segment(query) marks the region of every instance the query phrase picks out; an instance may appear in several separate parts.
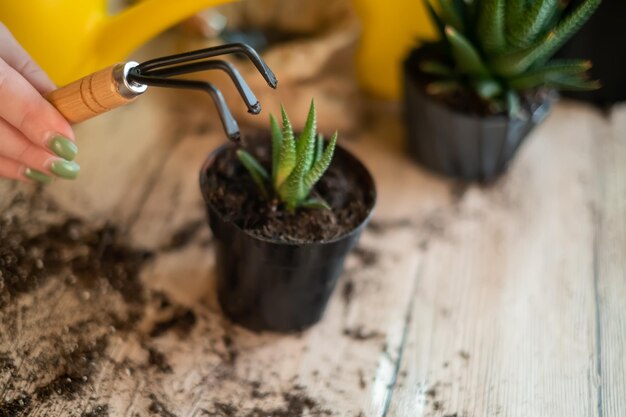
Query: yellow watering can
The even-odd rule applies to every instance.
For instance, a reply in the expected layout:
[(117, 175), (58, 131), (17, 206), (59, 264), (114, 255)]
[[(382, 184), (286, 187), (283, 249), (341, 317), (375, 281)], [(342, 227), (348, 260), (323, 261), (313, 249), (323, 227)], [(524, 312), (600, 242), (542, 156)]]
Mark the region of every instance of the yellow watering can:
[(354, 6), (362, 22), (362, 37), (357, 56), (357, 65), (359, 80), (362, 86), (370, 92), (380, 97), (390, 99), (399, 98), (401, 91), (402, 69), (402, 62), (410, 50), (417, 45), (417, 40), (432, 38), (435, 32), (429, 21), (423, 2), (419, 0), (353, 0)]
[(160, 32), (202, 9), (231, 1), (227, 0), (144, 0), (114, 15), (107, 13), (107, 0), (0, 0), (0, 19), (12, 32), (17, 39), (33, 57), (49, 74), (57, 84), (63, 85), (122, 60), (136, 48)]

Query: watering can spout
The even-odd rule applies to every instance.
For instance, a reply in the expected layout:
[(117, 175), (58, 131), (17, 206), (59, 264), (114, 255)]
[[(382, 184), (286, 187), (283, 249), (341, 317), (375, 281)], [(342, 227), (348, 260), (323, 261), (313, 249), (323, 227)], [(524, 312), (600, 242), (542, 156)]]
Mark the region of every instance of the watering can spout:
[(115, 15), (103, 19), (100, 31), (95, 47), (99, 52), (100, 68), (123, 59), (133, 51), (150, 39), (168, 28), (203, 9), (232, 1), (233, 0), (178, 0), (174, 3), (170, 0), (144, 0)]

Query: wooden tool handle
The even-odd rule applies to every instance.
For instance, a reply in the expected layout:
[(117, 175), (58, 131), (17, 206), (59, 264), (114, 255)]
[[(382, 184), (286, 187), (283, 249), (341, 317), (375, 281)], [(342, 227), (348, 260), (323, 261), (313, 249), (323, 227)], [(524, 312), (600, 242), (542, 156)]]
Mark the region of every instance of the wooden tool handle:
[(125, 64), (117, 64), (96, 72), (52, 92), (45, 96), (70, 123), (78, 123), (91, 118), (128, 103), (132, 101), (145, 90), (147, 86), (130, 86), (125, 79), (130, 64), (136, 63), (129, 63)]

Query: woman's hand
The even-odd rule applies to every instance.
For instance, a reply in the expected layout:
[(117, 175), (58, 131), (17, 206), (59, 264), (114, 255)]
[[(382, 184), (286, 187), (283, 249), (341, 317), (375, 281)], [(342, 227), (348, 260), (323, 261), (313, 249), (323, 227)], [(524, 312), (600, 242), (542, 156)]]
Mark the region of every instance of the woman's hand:
[(7, 28), (0, 22), (0, 177), (33, 182), (49, 183), (56, 177), (67, 179), (77, 178), (80, 168), (73, 160), (78, 151), (74, 139), (74, 134), (70, 125), (63, 117), (43, 96), (55, 89), (55, 85), (13, 37)]

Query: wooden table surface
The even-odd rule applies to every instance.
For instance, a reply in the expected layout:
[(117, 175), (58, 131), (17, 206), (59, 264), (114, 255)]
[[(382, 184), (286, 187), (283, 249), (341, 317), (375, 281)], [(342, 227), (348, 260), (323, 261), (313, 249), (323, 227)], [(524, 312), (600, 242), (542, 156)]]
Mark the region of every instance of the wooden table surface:
[[(348, 263), (321, 323), (298, 335), (254, 334), (228, 322), (220, 313), (214, 292), (213, 249), (197, 183), (198, 170), (207, 153), (225, 139), (207, 101), (198, 101), (193, 94), (153, 91), (134, 104), (79, 126), (81, 177), (77, 182), (56, 183), (40, 192), (26, 186), (0, 181), (0, 212), (6, 228), (20, 221), (27, 232), (63, 241), (62, 264), (54, 273), (39, 273), (37, 284), (17, 292), (0, 310), (0, 416), (193, 416), (502, 417), (624, 417), (626, 406), (626, 106), (605, 114), (580, 104), (560, 103), (545, 123), (532, 134), (507, 175), (489, 186), (464, 185), (434, 176), (412, 163), (402, 151), (403, 128), (398, 110), (372, 102), (358, 109), (363, 124), (343, 135), (343, 144), (360, 156), (373, 172), (380, 191), (375, 218)], [(86, 278), (78, 268), (80, 258), (94, 256), (110, 266)], [(62, 231), (50, 227), (78, 217)], [(112, 281), (111, 273), (128, 281)]]

